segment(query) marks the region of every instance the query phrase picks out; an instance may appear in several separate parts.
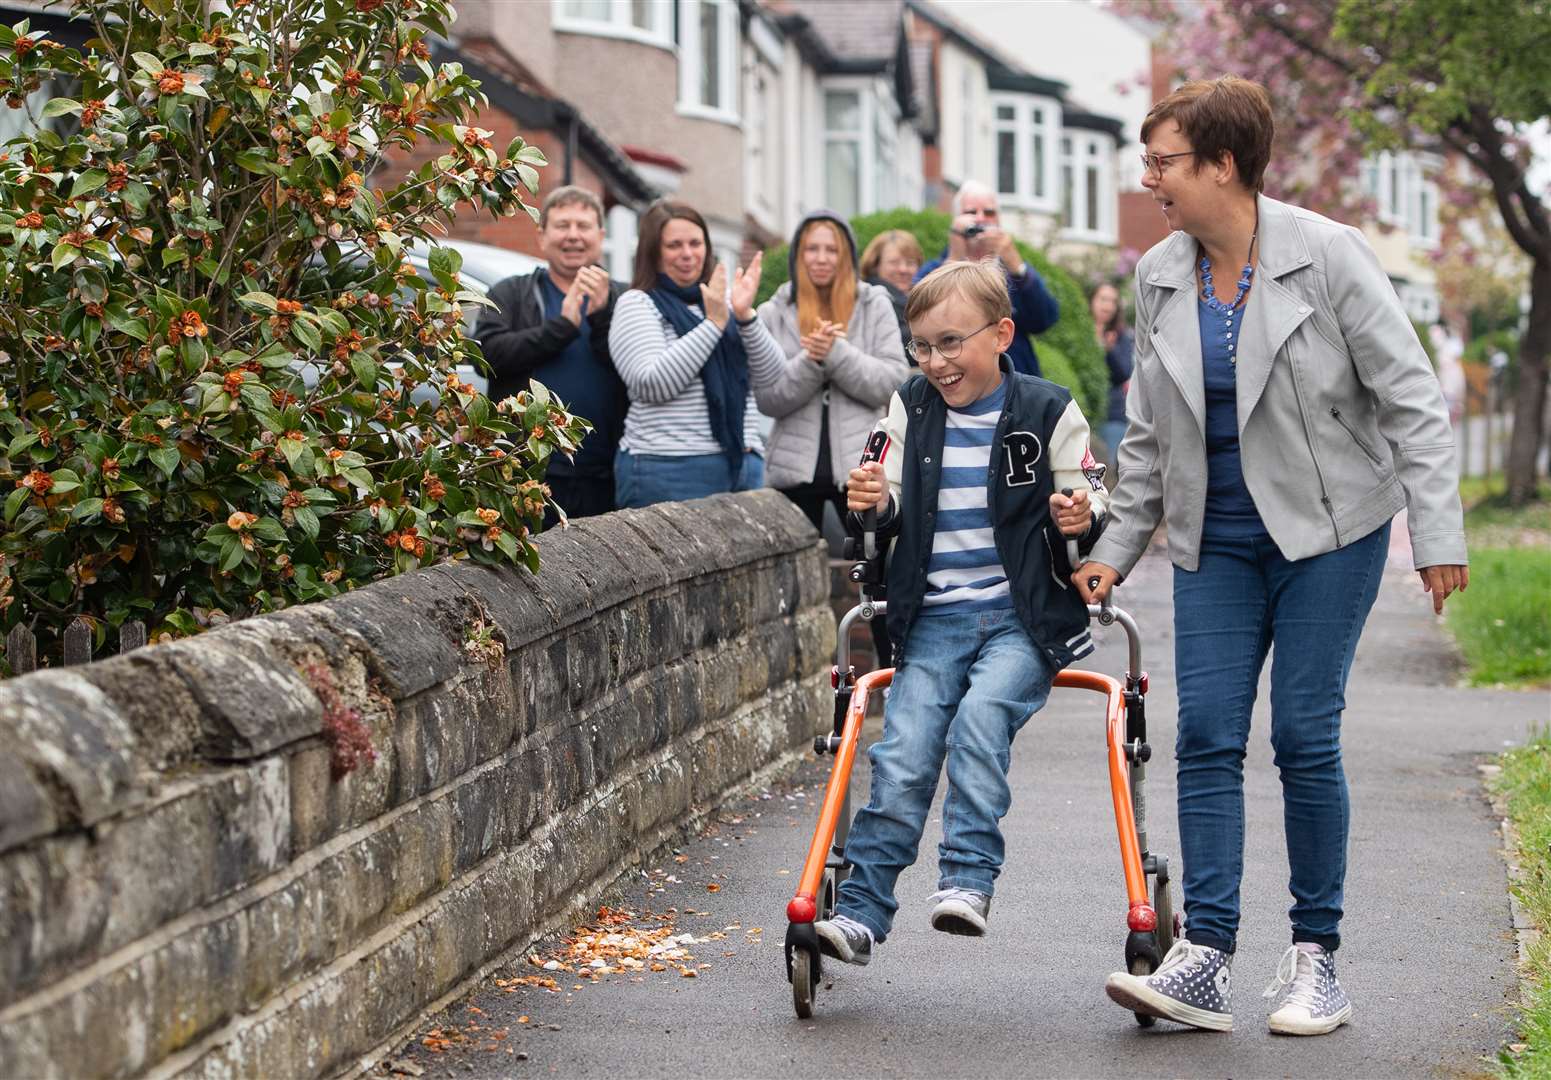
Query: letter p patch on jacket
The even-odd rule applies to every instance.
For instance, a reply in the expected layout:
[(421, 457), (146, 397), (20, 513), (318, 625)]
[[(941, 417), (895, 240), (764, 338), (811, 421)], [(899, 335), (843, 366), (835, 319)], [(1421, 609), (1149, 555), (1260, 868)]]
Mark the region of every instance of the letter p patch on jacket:
[(1007, 468), (1006, 481), (1009, 486), (1023, 486), (1035, 483), (1036, 477), (1035, 467), (1042, 455), (1042, 445), (1038, 436), (1028, 431), (1013, 431), (1006, 434), (1003, 441)]

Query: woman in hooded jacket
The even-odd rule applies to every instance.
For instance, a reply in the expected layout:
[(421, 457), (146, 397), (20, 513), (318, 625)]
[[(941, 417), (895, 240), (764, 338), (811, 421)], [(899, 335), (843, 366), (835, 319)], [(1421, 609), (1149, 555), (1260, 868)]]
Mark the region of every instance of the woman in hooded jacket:
[(819, 528), (825, 503), (831, 503), (844, 521), (844, 485), (889, 397), (909, 374), (894, 308), (886, 288), (859, 281), (856, 242), (848, 224), (832, 211), (811, 212), (796, 228), (789, 255), (790, 280), (757, 310), (759, 317), (787, 358), (777, 379), (753, 389), (760, 410), (774, 419), (766, 454), (766, 482), (792, 499)]

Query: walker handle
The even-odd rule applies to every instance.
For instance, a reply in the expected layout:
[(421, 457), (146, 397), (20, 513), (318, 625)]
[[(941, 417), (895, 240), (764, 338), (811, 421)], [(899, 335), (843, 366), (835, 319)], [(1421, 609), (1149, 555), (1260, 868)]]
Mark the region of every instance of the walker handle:
[[(1066, 537), (1066, 549), (1070, 566), (1074, 571), (1080, 566), (1082, 562), (1077, 539), (1070, 537)], [(1101, 578), (1096, 575), (1091, 575), (1088, 579), (1088, 587), (1091, 591), (1100, 584)], [(1069, 488), (1063, 488), (1060, 493), (1070, 499), (1073, 495), (1073, 490)], [(1104, 610), (1108, 610), (1111, 603), (1110, 599), (1107, 595), (1101, 605)]]

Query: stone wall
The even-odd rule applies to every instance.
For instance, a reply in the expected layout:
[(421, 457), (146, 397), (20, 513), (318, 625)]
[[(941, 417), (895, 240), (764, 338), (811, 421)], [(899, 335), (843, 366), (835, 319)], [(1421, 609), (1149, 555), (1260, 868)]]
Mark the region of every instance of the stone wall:
[[(446, 565), (373, 585), (348, 595), (74, 669), (42, 672), (0, 683), (0, 1077), (294, 1077), (345, 1072), (436, 1003), (588, 904), (622, 871), (811, 740), (830, 718), (826, 669), (834, 638), (825, 556), (804, 516), (770, 491), (616, 513), (540, 537), (541, 574)], [(325, 700), (351, 707), (370, 731), (376, 762), (335, 778)]]

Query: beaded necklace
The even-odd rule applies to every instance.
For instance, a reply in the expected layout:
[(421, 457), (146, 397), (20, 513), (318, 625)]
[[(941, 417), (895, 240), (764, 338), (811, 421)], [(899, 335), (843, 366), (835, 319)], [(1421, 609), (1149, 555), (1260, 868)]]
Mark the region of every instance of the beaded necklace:
[(1202, 246), (1199, 266), (1201, 277), (1202, 300), (1210, 311), (1223, 317), (1224, 340), (1227, 345), (1229, 362), (1236, 365), (1237, 360), (1234, 321), (1240, 307), (1251, 286), (1253, 271), (1251, 260), (1258, 231), (1258, 222), (1252, 234), (1244, 265), (1233, 300), (1228, 303), (1221, 302), (1215, 295), (1210, 261)]

